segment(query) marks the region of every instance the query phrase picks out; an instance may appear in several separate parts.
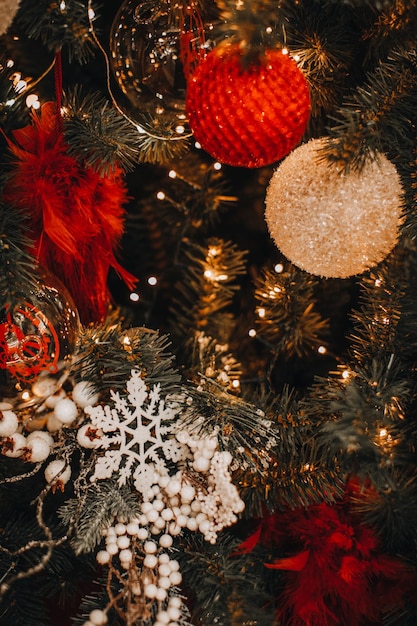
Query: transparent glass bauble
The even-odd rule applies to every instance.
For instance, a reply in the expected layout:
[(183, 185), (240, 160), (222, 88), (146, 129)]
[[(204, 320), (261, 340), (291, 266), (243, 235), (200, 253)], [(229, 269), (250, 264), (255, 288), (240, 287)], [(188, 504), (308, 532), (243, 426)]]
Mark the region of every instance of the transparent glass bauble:
[[(18, 408), (31, 405), (42, 400), (42, 388), (47, 393), (53, 393), (54, 384), (57, 388), (69, 369), (79, 335), (80, 325), (78, 313), (70, 295), (62, 283), (50, 273), (40, 268), (37, 281), (29, 286), (26, 292), (14, 306), (0, 310), (0, 410), (9, 407)], [(39, 384), (39, 380), (44, 380), (46, 384)]]
[(126, 0), (122, 5), (113, 22), (110, 35), (111, 65), (114, 76), (121, 90), (125, 95), (133, 109), (141, 112), (154, 114), (155, 109), (183, 113), (185, 109), (185, 81), (180, 58), (180, 24), (177, 12), (172, 8), (171, 3), (158, 0), (149, 0), (142, 2), (135, 0)]

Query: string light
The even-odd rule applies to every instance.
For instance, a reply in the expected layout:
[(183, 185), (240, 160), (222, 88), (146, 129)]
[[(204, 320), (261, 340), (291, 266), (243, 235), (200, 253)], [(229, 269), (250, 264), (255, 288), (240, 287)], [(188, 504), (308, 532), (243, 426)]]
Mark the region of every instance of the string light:
[(325, 354), (327, 351), (326, 347), (322, 345), (320, 346), (319, 346), (317, 351), (321, 354)]
[(284, 269), (284, 268), (283, 264), (279, 263), (277, 263), (274, 267), (274, 271), (277, 273), (282, 273)]
[(252, 338), (255, 337), (257, 333), (255, 329), (253, 328), (252, 328), (248, 331), (248, 335)]
[(348, 370), (344, 370), (342, 373), (342, 377), (345, 381), (346, 380), (350, 377), (350, 371)]
[(154, 286), (156, 285), (158, 281), (156, 277), (154, 276), (150, 276), (147, 280), (147, 281), (150, 286)]
[(258, 307), (257, 313), (260, 318), (264, 318), (266, 313), (266, 312), (265, 308), (261, 308), (263, 307), (259, 308)]
[(157, 199), (162, 200), (166, 199), (164, 198), (166, 197), (164, 192), (163, 191), (159, 191), (156, 195)]
[(131, 292), (129, 296), (129, 299), (133, 302), (138, 302), (140, 299), (140, 297), (138, 293), (136, 292)]
[(175, 179), (177, 176), (177, 174), (175, 170), (170, 170), (169, 174), (168, 175), (171, 179)]
[(216, 162), (213, 164), (213, 168), (218, 171), (219, 170), (223, 167), (222, 166), (220, 162)]

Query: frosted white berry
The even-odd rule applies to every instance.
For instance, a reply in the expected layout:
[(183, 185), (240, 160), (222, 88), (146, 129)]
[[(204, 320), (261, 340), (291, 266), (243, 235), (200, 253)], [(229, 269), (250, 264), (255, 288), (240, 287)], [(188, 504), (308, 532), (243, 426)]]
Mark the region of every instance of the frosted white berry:
[(51, 436), (49, 432), (41, 430), (36, 430), (32, 432), (27, 436), (27, 442), (29, 442), (35, 438), (40, 438), (44, 440), (51, 448), (54, 443), (54, 440), (52, 436)]
[(31, 462), (36, 463), (41, 462), (45, 460), (49, 457), (51, 451), (51, 447), (50, 443), (43, 438), (39, 436), (34, 436), (29, 441), (29, 436), (27, 439), (24, 454), (24, 459)]
[(150, 554), (155, 554), (157, 551), (157, 544), (153, 541), (146, 541), (144, 545), (144, 549), (145, 553)]
[(65, 398), (58, 401), (54, 409), (55, 415), (58, 420), (64, 424), (69, 424), (73, 422), (78, 415), (78, 411), (77, 406), (74, 401), (69, 398)]
[(172, 546), (173, 542), (173, 538), (168, 534), (164, 534), (160, 537), (159, 542), (160, 546), (163, 548), (168, 548)]
[(130, 540), (128, 536), (124, 535), (119, 537), (118, 536), (117, 543), (118, 548), (122, 550), (128, 548), (130, 544)]
[(98, 446), (100, 443), (102, 435), (102, 431), (90, 423), (86, 423), (79, 428), (77, 432), (77, 441), (81, 447), (93, 449)]
[(181, 499), (183, 503), (190, 503), (193, 499), (195, 495), (195, 489), (192, 485), (186, 484), (185, 484), (181, 487), (180, 496), (181, 494)]
[[(167, 592), (166, 590), (159, 587), (157, 590), (155, 598), (160, 601), (164, 601), (165, 600), (167, 596)], [(155, 623), (154, 626), (156, 626)]]
[(15, 433), (18, 427), (18, 420), (17, 416), (13, 411), (9, 410), (0, 411), (0, 437), (8, 437)]
[(99, 609), (94, 609), (94, 610), (90, 612), (89, 617), (90, 622), (96, 626), (102, 626), (106, 624), (107, 624), (108, 620), (107, 616), (105, 612)]
[(157, 557), (153, 554), (147, 554), (143, 562), (144, 566), (150, 568), (148, 569), (153, 569), (157, 566), (158, 561)]
[(111, 556), (107, 550), (102, 550), (97, 553), (96, 558), (97, 562), (101, 565), (103, 565), (109, 563)]
[(17, 458), (23, 455), (26, 443), (26, 438), (21, 434), (16, 432), (9, 437), (3, 439), (2, 444), (2, 454), (8, 457), (13, 458)]
[(157, 588), (155, 584), (149, 583), (151, 584), (146, 585), (144, 589), (145, 596), (151, 599), (154, 599), (156, 596), (157, 592)]
[(125, 549), (124, 549), (120, 551), (119, 556), (120, 561), (122, 564), (126, 564), (128, 567), (133, 557), (131, 550)]
[(177, 586), (181, 584), (182, 580), (182, 576), (180, 572), (178, 571), (172, 571), (170, 575), (170, 581), (172, 586)]
[(47, 396), (53, 395), (56, 390), (56, 381), (52, 378), (47, 377), (45, 378), (38, 378), (32, 386), (32, 391), (35, 396), (39, 398), (43, 398)]
[(62, 423), (62, 422), (57, 419), (54, 412), (52, 412), (48, 415), (47, 419), (46, 426), (49, 432), (56, 432), (62, 429), (63, 424)]
[(210, 460), (202, 456), (195, 458), (194, 463), (194, 469), (199, 472), (207, 472), (210, 468), (211, 463)]
[(62, 459), (57, 459), (50, 462), (45, 469), (44, 473), (46, 481), (50, 484), (54, 484), (59, 480), (61, 484), (65, 484), (69, 481), (71, 474), (71, 469), (69, 465)]
[(167, 609), (167, 611), (170, 621), (176, 621), (180, 618), (181, 614), (180, 609), (175, 606), (170, 605)]
[(91, 383), (87, 381), (79, 381), (74, 387), (72, 391), (72, 397), (74, 401), (80, 408), (84, 408), (87, 406), (95, 405), (99, 399), (99, 395), (96, 390), (95, 386)]
[(56, 405), (59, 400), (65, 398), (66, 396), (66, 392), (62, 389), (60, 389), (51, 395), (50, 395), (45, 399), (45, 403), (46, 407), (53, 409)]

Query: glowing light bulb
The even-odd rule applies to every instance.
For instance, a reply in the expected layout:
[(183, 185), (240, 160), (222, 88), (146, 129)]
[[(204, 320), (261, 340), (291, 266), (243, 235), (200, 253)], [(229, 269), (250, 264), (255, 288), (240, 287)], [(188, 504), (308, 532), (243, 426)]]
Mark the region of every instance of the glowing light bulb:
[(140, 298), (139, 294), (136, 292), (131, 292), (129, 296), (129, 299), (133, 302), (138, 302)]
[(170, 178), (175, 179), (177, 176), (177, 172), (176, 174), (175, 170), (170, 170), (170, 171), (168, 175)]
[(222, 167), (221, 163), (217, 162), (216, 162), (213, 164), (213, 168), (218, 171), (218, 169), (219, 171)]
[(284, 268), (283, 264), (279, 263), (277, 263), (274, 267), (274, 271), (277, 273), (282, 273), (284, 269)]
[(164, 192), (163, 191), (159, 191), (156, 195), (157, 199), (162, 200), (166, 199), (164, 198), (166, 197)]
[(147, 280), (147, 281), (150, 286), (154, 286), (156, 285), (158, 281), (156, 277), (154, 276), (150, 276)]
[(321, 354), (325, 354), (327, 351), (326, 347), (321, 345), (322, 346), (319, 346), (317, 351)]
[(254, 337), (255, 337), (257, 333), (255, 329), (253, 328), (252, 328), (248, 331), (248, 335), (253, 338)]

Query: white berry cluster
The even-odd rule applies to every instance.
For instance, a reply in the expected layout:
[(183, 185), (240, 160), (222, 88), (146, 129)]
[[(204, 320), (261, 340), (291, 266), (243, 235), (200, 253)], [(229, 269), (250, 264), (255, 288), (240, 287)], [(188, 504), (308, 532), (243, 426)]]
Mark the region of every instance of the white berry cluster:
[[(0, 449), (2, 454), (11, 458), (20, 458), (25, 461), (33, 463), (39, 463), (47, 460), (54, 448), (55, 442), (54, 436), (65, 426), (70, 426), (77, 420), (81, 411), (89, 404), (97, 401), (98, 397), (90, 383), (82, 381), (74, 385), (69, 394), (61, 387), (57, 387), (57, 382), (53, 377), (41, 376), (32, 385), (31, 392), (36, 401), (31, 420), (19, 419), (12, 407), (0, 410)], [(69, 480), (71, 475), (71, 469), (63, 459), (57, 459), (48, 464), (45, 470), (45, 478), (47, 482), (62, 489)]]
[[(171, 534), (165, 533), (156, 538), (142, 523), (149, 524), (143, 512), (140, 517), (130, 519), (127, 523), (119, 522), (104, 530), (105, 548), (99, 551), (96, 557), (99, 564), (106, 565), (110, 563), (113, 558), (117, 556), (123, 569), (135, 571), (134, 581), (129, 590), (135, 596), (142, 596), (149, 602), (158, 602), (158, 608), (153, 626), (177, 626), (177, 621), (181, 616), (182, 600), (175, 594), (174, 588), (181, 584), (182, 578), (178, 561), (171, 558), (167, 551), (172, 546), (173, 540)], [(151, 507), (143, 507), (150, 513)], [(83, 626), (89, 626), (88, 622)]]

